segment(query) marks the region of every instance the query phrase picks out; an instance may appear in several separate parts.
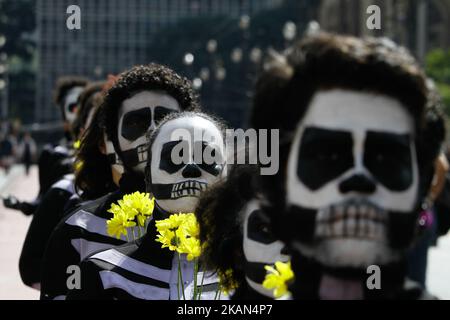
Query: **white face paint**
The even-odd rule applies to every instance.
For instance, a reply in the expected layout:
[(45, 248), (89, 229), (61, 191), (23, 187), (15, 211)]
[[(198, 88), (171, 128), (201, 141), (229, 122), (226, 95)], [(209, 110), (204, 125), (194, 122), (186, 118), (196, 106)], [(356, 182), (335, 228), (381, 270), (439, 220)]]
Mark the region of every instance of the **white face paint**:
[(76, 118), (77, 114), (77, 108), (78, 99), (80, 95), (84, 89), (83, 87), (72, 87), (74, 88), (70, 89), (64, 98), (63, 104), (63, 108), (66, 121), (70, 124), (72, 125)]
[(113, 142), (109, 140), (108, 139), (105, 133), (104, 135), (104, 140), (106, 152), (106, 155), (110, 164), (111, 164), (111, 169), (117, 173), (119, 177), (120, 176), (124, 173), (124, 169), (121, 161), (119, 157), (114, 148)]
[(123, 162), (134, 170), (144, 172), (147, 159), (146, 134), (148, 130), (153, 130), (161, 119), (166, 115), (180, 110), (179, 104), (175, 98), (162, 91), (151, 90), (153, 91), (142, 91), (137, 93), (130, 98), (123, 101), (122, 105), (119, 111), (118, 134), (118, 140), (120, 148), (122, 152)]
[[(208, 187), (219, 180), (224, 166), (223, 160), (212, 163), (194, 155), (200, 148), (210, 151), (214, 150), (217, 159), (224, 159), (223, 135), (213, 122), (198, 116), (188, 116), (168, 121), (159, 130), (158, 134), (151, 147), (151, 174), (152, 192), (158, 205), (168, 213), (189, 212), (194, 212), (200, 193)], [(181, 162), (174, 161), (173, 152), (181, 146), (187, 146), (180, 151), (185, 161)], [(182, 131), (188, 134), (181, 137), (176, 133)]]
[(282, 254), (285, 244), (275, 238), (270, 229), (270, 223), (260, 210), (260, 203), (256, 200), (252, 200), (244, 207), (241, 214), (243, 221), (243, 250), (245, 258), (245, 268), (246, 280), (249, 286), (259, 293), (270, 298), (274, 298), (273, 290), (265, 289), (262, 285), (263, 280), (259, 276), (266, 273), (265, 269), (265, 265), (271, 265), (278, 261), (286, 262), (289, 261), (289, 256)]
[(356, 267), (376, 263), (385, 263), (399, 258), (398, 253), (389, 248), (387, 240), (387, 212), (392, 211), (409, 213), (413, 210), (418, 194), (418, 168), (414, 140), (415, 131), (413, 118), (398, 101), (387, 96), (348, 90), (319, 91), (314, 97), (306, 113), (297, 129), (288, 161), (287, 196), (287, 203), (292, 206), (309, 209), (317, 210), (314, 245), (309, 246), (299, 242), (294, 242), (294, 247), (307, 256), (312, 256), (326, 265), (337, 266), (352, 266)]

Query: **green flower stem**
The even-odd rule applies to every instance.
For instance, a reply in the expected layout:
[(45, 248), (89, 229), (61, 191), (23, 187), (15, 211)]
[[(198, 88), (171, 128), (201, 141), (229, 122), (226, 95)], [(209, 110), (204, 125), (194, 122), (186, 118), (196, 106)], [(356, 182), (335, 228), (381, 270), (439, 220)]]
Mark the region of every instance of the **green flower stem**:
[(199, 295), (198, 293), (198, 299), (201, 300), (201, 297), (203, 289), (203, 285), (205, 276), (206, 270), (203, 270), (201, 283)]
[(185, 295), (185, 290), (183, 280), (180, 261), (181, 259), (180, 260), (180, 255), (178, 252), (178, 267), (179, 277), (180, 277), (179, 279), (181, 283), (182, 291), (183, 295), (183, 299), (186, 300)]
[(178, 259), (178, 271), (177, 288), (178, 300), (180, 300), (180, 262)]
[(215, 294), (214, 300), (217, 300), (220, 290), (220, 286), (219, 286)]
[(195, 259), (194, 264), (194, 287), (193, 300), (196, 300), (197, 296), (197, 282), (198, 266), (198, 259)]
[(140, 239), (142, 235), (141, 232), (141, 227), (138, 225), (137, 230), (138, 236)]

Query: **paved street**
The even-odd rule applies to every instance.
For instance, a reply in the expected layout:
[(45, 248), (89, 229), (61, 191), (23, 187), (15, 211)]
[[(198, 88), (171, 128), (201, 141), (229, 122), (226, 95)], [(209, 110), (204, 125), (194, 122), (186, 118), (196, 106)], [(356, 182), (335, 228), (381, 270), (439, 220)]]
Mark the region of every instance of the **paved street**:
[[(23, 241), (32, 217), (27, 217), (18, 211), (7, 209), (3, 207), (3, 203), (0, 203), (0, 210), (0, 300), (7, 299), (39, 299), (39, 292), (24, 285), (21, 280), (18, 268), (18, 263)], [(30, 171), (30, 175), (26, 177), (23, 167), (16, 166), (12, 170), (6, 178), (2, 170), (0, 173), (0, 195), (7, 195), (11, 194), (22, 200), (31, 200), (37, 195), (38, 187), (37, 168), (33, 166)]]
[[(22, 284), (18, 269), (18, 261), (23, 241), (31, 218), (25, 216), (17, 211), (6, 209), (0, 203), (0, 251), (2, 254), (0, 256), (0, 300), (9, 299), (38, 299), (39, 295), (38, 291), (29, 288)], [(429, 253), (428, 283), (429, 291), (433, 293), (442, 299), (450, 299), (450, 235), (439, 239), (438, 246), (431, 249)], [(0, 195), (5, 195), (12, 194), (21, 199), (32, 200), (37, 193), (38, 186), (37, 173), (37, 168), (33, 167), (27, 178), (22, 167), (14, 167), (8, 176), (5, 177), (4, 173), (0, 171)]]

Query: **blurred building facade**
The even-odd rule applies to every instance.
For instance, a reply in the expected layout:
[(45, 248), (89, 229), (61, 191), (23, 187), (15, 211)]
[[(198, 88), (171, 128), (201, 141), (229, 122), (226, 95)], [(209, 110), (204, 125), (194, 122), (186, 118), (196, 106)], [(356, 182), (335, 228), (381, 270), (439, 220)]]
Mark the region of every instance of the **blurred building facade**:
[[(59, 119), (59, 115), (52, 103), (52, 92), (56, 79), (62, 75), (82, 75), (94, 79), (104, 79), (108, 73), (118, 73), (134, 65), (149, 63), (151, 58), (148, 51), (155, 34), (167, 26), (176, 24), (180, 19), (190, 18), (199, 16), (223, 14), (238, 17), (244, 14), (252, 15), (260, 10), (278, 6), (281, 0), (122, 0), (37, 0), (38, 60), (37, 87), (35, 111), (35, 121), (44, 122)], [(69, 16), (65, 10), (71, 5), (78, 5), (81, 10), (81, 30), (68, 30), (66, 26), (66, 20)]]
[[(322, 0), (318, 15), (318, 20), (322, 28), (332, 31), (360, 36), (370, 35), (379, 36), (386, 36), (407, 47), (419, 58), (423, 59), (424, 52), (432, 48), (450, 48), (450, 0), (338, 0)], [(369, 30), (366, 26), (366, 22), (369, 15), (366, 10), (371, 5), (378, 5), (381, 10), (381, 16), (382, 26), (381, 30)]]
[[(285, 34), (285, 26), (294, 23), (294, 38), (301, 37), (309, 21), (316, 20), (323, 30), (361, 36), (365, 35), (386, 36), (406, 46), (420, 58), (430, 48), (450, 48), (450, 0), (323, 0), (317, 1), (301, 0), (82, 0), (37, 0), (38, 56), (37, 89), (35, 109), (35, 122), (46, 122), (60, 119), (52, 102), (52, 91), (56, 80), (59, 76), (68, 74), (83, 75), (93, 79), (104, 79), (107, 74), (120, 72), (136, 64), (146, 64), (154, 59), (158, 62), (165, 63), (192, 79), (203, 80), (200, 90), (203, 104), (236, 126), (245, 126), (251, 102), (252, 85), (258, 71), (258, 62), (252, 61), (251, 55), (272, 48), (282, 50), (294, 40)], [(66, 29), (67, 7), (74, 4), (81, 8), (81, 30), (70, 30)], [(366, 23), (368, 16), (367, 7), (374, 4), (381, 8), (382, 30), (367, 30)], [(239, 20), (244, 14), (251, 18), (250, 27), (244, 30), (232, 19)], [(189, 51), (195, 58), (194, 65), (182, 65), (183, 55)], [(217, 40), (218, 50), (209, 52), (205, 49), (210, 38)], [(230, 19), (214, 19), (222, 14)], [(220, 29), (222, 23), (228, 27)]]

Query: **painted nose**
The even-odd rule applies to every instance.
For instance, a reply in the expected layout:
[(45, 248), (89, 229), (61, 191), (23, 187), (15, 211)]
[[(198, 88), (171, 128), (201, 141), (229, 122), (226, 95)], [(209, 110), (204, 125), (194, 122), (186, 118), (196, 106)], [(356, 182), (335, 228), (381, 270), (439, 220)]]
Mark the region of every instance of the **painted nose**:
[(186, 165), (182, 172), (182, 176), (185, 178), (197, 178), (201, 176), (202, 174), (202, 173), (199, 167), (195, 164), (189, 164), (187, 165)]
[(374, 182), (370, 178), (363, 174), (355, 174), (350, 177), (339, 184), (339, 189), (341, 193), (357, 192), (361, 193), (370, 194), (375, 192), (376, 186)]

